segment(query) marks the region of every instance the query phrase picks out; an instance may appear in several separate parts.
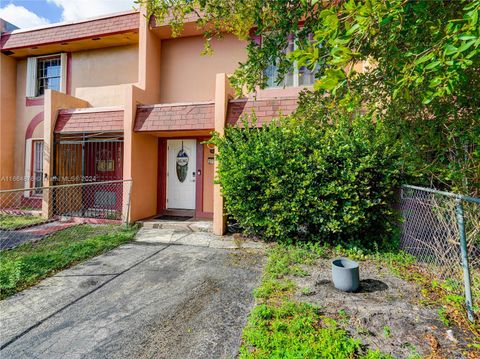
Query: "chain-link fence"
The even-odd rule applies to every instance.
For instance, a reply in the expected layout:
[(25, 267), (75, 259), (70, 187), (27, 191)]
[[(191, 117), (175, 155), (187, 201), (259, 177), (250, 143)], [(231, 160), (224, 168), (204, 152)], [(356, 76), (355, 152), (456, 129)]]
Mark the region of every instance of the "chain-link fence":
[[(473, 319), (473, 312), (479, 310), (480, 302), (480, 199), (466, 196), (419, 187), (406, 185), (402, 187), (400, 205), (403, 218), (401, 229), (401, 249), (415, 256), (419, 262), (429, 267), (438, 279), (448, 281), (453, 288), (457, 288), (459, 294), (465, 295), (470, 319)], [(472, 304), (472, 292), (474, 301)]]
[(131, 180), (119, 180), (92, 183), (72, 184), (25, 189), (4, 190), (0, 192), (0, 250), (10, 249), (28, 242), (36, 243), (45, 239), (54, 240), (63, 240), (84, 235), (94, 235), (110, 232), (127, 221), (130, 204), (130, 196)]

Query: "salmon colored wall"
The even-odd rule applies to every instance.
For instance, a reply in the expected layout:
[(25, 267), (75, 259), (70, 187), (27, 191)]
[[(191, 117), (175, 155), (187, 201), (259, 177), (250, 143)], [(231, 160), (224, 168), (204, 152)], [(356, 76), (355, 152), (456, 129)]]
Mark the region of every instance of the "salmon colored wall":
[(138, 45), (130, 45), (117, 47), (77, 52), (72, 53), (71, 76), (72, 92), (76, 97), (81, 98), (87, 101), (94, 107), (123, 105), (125, 89), (126, 84), (136, 83), (138, 79)]
[[(132, 222), (155, 215), (157, 210), (157, 185), (158, 163), (158, 138), (151, 134), (137, 133), (133, 131), (137, 108), (137, 104), (151, 104), (158, 103), (160, 98), (160, 88), (159, 84), (161, 43), (157, 36), (149, 30), (149, 26), (144, 7), (140, 15), (138, 58), (138, 85), (130, 85), (125, 87), (124, 104), (124, 167), (123, 171), (125, 179), (132, 179), (131, 198), (128, 221)], [(128, 212), (124, 202), (123, 214)], [(129, 194), (125, 189), (124, 198)]]
[(43, 122), (43, 121), (36, 126), (32, 136), (32, 138), (43, 138), (44, 133)]
[[(14, 138), (14, 170), (15, 176), (25, 176), (25, 137), (28, 126), (34, 117), (43, 111), (43, 105), (31, 106), (26, 106), (25, 102), (26, 94), (26, 60), (25, 59), (17, 61), (16, 83), (16, 124)], [(35, 129), (32, 138), (43, 138), (43, 122), (40, 122)], [(20, 186), (23, 186), (23, 181)]]
[(213, 56), (205, 55), (200, 55), (204, 45), (204, 36), (196, 36), (166, 40), (162, 40), (161, 64), (160, 79), (161, 103), (208, 101), (213, 100), (215, 96), (215, 77), (217, 73), (232, 73), (238, 67), (238, 63), (246, 59), (245, 42), (240, 41), (232, 35), (225, 35), (224, 39), (215, 39), (211, 41), (214, 52)]
[(134, 83), (138, 80), (138, 45), (124, 46), (77, 52), (72, 53), (72, 76), (71, 81), (73, 90), (80, 87), (90, 87), (107, 86)]
[[(129, 213), (129, 221), (131, 222), (156, 215), (157, 205), (157, 189), (158, 155), (158, 139), (154, 135), (133, 132), (137, 104), (146, 102), (146, 92), (132, 84), (125, 92), (124, 127), (124, 179), (132, 179), (131, 198)], [(124, 206), (123, 213), (127, 214), (126, 201), (124, 201)], [(124, 198), (127, 198), (128, 192), (124, 189)]]
[[(227, 74), (223, 73), (218, 73), (215, 79), (216, 83), (215, 88), (215, 130), (219, 135), (223, 136), (226, 122), (229, 99), (233, 96), (234, 92), (230, 84)], [(226, 230), (226, 217), (224, 209), (224, 199), (221, 193), (221, 188), (220, 184), (214, 184), (214, 188), (213, 195), (214, 201), (213, 205), (214, 209), (213, 220), (213, 233), (217, 235), (223, 235)], [(214, 162), (214, 171), (217, 172), (218, 163)], [(214, 150), (218, 151), (218, 147)]]
[(135, 220), (149, 217), (156, 214), (157, 204), (157, 182), (158, 150), (158, 140), (155, 136), (142, 134), (133, 133), (131, 160), (132, 166), (131, 177), (133, 180), (131, 208), (131, 218)]
[(86, 87), (76, 88), (74, 92), (75, 97), (81, 98), (89, 102), (92, 107), (115, 106), (123, 106), (124, 96), (125, 90), (127, 85), (114, 85), (112, 86)]
[(210, 153), (210, 149), (204, 144), (203, 170), (203, 212), (208, 212), (213, 213), (213, 200), (214, 182), (213, 184), (214, 178), (214, 164), (208, 164), (208, 158), (214, 157), (214, 154)]
[(13, 188), (13, 182), (4, 178), (14, 176), (14, 162), (15, 144), (14, 140), (16, 119), (16, 61), (6, 55), (0, 54), (0, 189), (9, 189)]
[(138, 56), (138, 87), (146, 92), (142, 96), (145, 104), (153, 104), (160, 103), (160, 95), (161, 91), (160, 87), (161, 71), (161, 61), (162, 45), (161, 41), (154, 32), (150, 30), (149, 23), (147, 20), (146, 9), (142, 7), (140, 15), (139, 37)]

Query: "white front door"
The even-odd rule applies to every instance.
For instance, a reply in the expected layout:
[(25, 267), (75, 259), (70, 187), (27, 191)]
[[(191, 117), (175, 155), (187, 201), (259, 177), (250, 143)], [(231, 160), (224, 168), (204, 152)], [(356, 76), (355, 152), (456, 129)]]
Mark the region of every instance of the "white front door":
[(196, 167), (196, 140), (186, 139), (188, 140), (167, 140), (167, 149), (167, 208), (172, 209), (195, 209)]

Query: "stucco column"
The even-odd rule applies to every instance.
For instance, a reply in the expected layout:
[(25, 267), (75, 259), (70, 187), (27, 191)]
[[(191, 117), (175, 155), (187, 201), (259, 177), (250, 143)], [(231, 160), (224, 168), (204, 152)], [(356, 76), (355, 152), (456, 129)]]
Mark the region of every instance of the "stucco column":
[[(223, 137), (227, 115), (228, 105), (228, 101), (234, 92), (230, 85), (228, 77), (225, 73), (216, 74), (215, 99), (215, 130)], [(213, 232), (217, 235), (223, 235), (226, 230), (226, 217), (224, 209), (224, 200), (221, 194), (221, 186), (218, 184), (214, 184), (214, 194), (213, 217)], [(214, 163), (215, 179), (217, 175), (217, 160)], [(216, 148), (217, 154), (218, 152), (218, 148)]]
[(132, 179), (129, 208), (127, 208), (128, 186), (124, 186), (123, 216), (128, 218), (129, 223), (155, 215), (157, 206), (157, 177), (158, 155), (158, 138), (152, 135), (134, 132), (137, 104), (155, 104), (160, 102), (160, 70), (161, 40), (150, 30), (146, 7), (140, 6), (140, 15), (138, 57), (138, 83), (125, 86), (124, 111), (124, 156), (123, 173), (124, 179)]
[[(54, 163), (53, 159), (54, 153), (54, 132), (58, 111), (61, 109), (72, 109), (89, 107), (90, 105), (87, 101), (56, 91), (46, 89), (44, 96), (44, 143), (43, 166), (44, 177), (43, 186), (50, 186), (54, 172)], [(42, 214), (45, 218), (49, 218), (53, 215), (52, 200), (52, 192), (48, 190), (43, 192), (42, 203)]]
[(126, 86), (124, 114), (124, 156), (123, 173), (124, 179), (132, 179), (129, 207), (127, 209), (128, 186), (124, 186), (124, 194), (123, 211), (124, 219), (128, 215), (128, 221), (129, 223), (155, 215), (157, 206), (157, 188), (158, 144), (158, 138), (152, 135), (138, 133), (134, 131), (136, 113), (138, 104), (152, 101), (147, 92), (134, 85)]
[(14, 183), (11, 179), (14, 175), (15, 141), (15, 130), (17, 125), (16, 110), (16, 88), (17, 84), (16, 80), (17, 66), (15, 59), (0, 53), (0, 56), (0, 143), (0, 189), (12, 189)]

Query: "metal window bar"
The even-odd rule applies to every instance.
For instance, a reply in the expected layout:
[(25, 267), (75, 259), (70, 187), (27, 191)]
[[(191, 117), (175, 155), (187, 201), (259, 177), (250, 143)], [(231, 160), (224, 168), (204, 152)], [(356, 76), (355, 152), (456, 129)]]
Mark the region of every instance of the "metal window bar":
[(33, 170), (34, 180), (34, 187), (36, 188), (33, 192), (37, 195), (42, 193), (42, 190), (36, 189), (43, 185), (43, 150), (44, 146), (43, 141), (34, 141), (34, 166)]
[(435, 266), (435, 273), (441, 279), (459, 283), (463, 282), (463, 289), (468, 317), (472, 322), (475, 316), (474, 311), (479, 308), (473, 303), (472, 284), (476, 293), (480, 293), (480, 198), (415, 186), (403, 185), (401, 191), (400, 208), (402, 212), (403, 220), (401, 227), (401, 249), (415, 256), (420, 262)]

